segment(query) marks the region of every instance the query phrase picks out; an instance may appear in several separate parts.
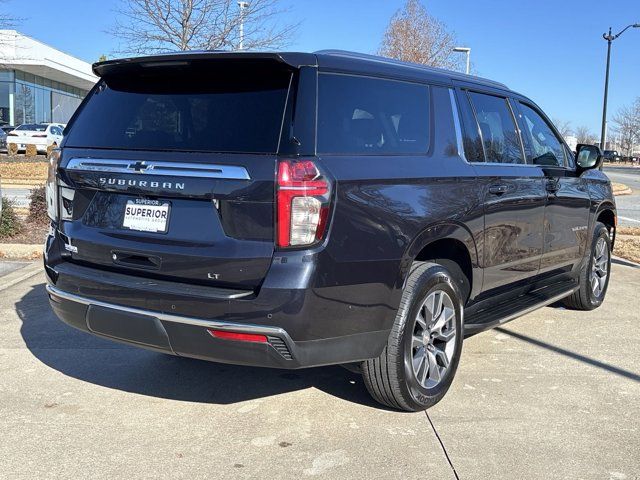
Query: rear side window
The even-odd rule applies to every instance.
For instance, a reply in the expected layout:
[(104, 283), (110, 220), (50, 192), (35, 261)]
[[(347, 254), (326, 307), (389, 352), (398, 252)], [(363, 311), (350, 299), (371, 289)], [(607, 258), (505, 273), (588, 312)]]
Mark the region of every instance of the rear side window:
[(365, 155), (424, 154), (428, 151), (429, 131), (429, 86), (398, 81), (336, 74), (319, 74), (318, 109), (318, 130), (317, 149), (319, 154), (342, 154)]
[(235, 72), (230, 68), (215, 74), (206, 70), (194, 72), (185, 71), (180, 75), (162, 74), (162, 70), (150, 76), (106, 79), (92, 95), (80, 111), (71, 128), (66, 141), (68, 146), (96, 148), (158, 150), (175, 150), (248, 153), (275, 153), (278, 147), (291, 75), (289, 72)]
[(565, 159), (564, 146), (553, 131), (549, 124), (533, 109), (526, 104), (520, 103), (520, 108), (523, 118), (522, 118), (526, 135), (530, 145), (531, 158), (530, 163), (543, 166), (565, 166)]
[(483, 143), (486, 161), (492, 163), (524, 164), (525, 162), (520, 141), (512, 113), (506, 98), (473, 92), (469, 92), (469, 96), (473, 104)]

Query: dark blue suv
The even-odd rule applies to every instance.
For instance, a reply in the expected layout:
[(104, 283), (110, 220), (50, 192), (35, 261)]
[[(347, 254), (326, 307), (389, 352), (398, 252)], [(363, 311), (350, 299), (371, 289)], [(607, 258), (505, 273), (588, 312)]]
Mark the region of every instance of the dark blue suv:
[(106, 61), (93, 66), (100, 79), (68, 124), (60, 150), (52, 152), (47, 190), (52, 229), (45, 246), (47, 288), (54, 311), (64, 322), (93, 334), (170, 354), (245, 365), (290, 368), (340, 364), (361, 370), (368, 390), (381, 403), (404, 410), (422, 410), (441, 400), (454, 378), (464, 337), (559, 300), (573, 308), (589, 310), (602, 304), (609, 280), (610, 254), (615, 236), (616, 210), (609, 181), (597, 168), (602, 160), (598, 147), (580, 144), (574, 156), (545, 114), (530, 100), (495, 81), (349, 52), (326, 51), (314, 53), (250, 53), (200, 52)]

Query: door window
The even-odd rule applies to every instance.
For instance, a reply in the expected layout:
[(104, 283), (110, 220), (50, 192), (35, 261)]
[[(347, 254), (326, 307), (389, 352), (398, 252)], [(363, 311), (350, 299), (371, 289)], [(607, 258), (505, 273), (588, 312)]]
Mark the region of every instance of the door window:
[(525, 163), (521, 144), (514, 119), (506, 98), (485, 94), (470, 92), (469, 96), (474, 107), (484, 149), (486, 161), (492, 163), (521, 164)]
[(536, 165), (547, 166), (565, 166), (565, 150), (563, 145), (547, 122), (534, 110), (526, 104), (520, 103), (520, 107), (523, 118), (523, 126), (530, 145), (530, 162)]

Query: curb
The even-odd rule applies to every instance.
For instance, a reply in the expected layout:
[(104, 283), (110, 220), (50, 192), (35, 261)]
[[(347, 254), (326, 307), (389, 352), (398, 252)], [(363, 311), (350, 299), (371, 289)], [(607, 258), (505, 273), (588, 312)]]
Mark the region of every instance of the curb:
[(33, 264), (22, 268), (5, 276), (0, 278), (0, 292), (8, 289), (19, 283), (32, 277), (42, 272), (44, 270), (39, 262), (33, 262)]
[(640, 263), (637, 263), (618, 256), (612, 255), (610, 259), (615, 260), (624, 265), (629, 267), (636, 268), (640, 268)]
[(631, 188), (625, 188), (627, 189), (616, 191), (614, 191), (613, 194), (615, 196), (620, 196), (629, 195), (633, 194), (633, 190), (632, 192)]

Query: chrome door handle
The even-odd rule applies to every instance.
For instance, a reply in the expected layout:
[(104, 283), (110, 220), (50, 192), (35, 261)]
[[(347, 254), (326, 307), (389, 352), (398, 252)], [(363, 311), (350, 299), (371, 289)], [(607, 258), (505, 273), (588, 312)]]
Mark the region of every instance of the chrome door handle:
[(500, 195), (506, 193), (508, 190), (508, 185), (503, 184), (500, 184), (496, 185), (492, 185), (489, 187), (489, 191), (491, 194)]

